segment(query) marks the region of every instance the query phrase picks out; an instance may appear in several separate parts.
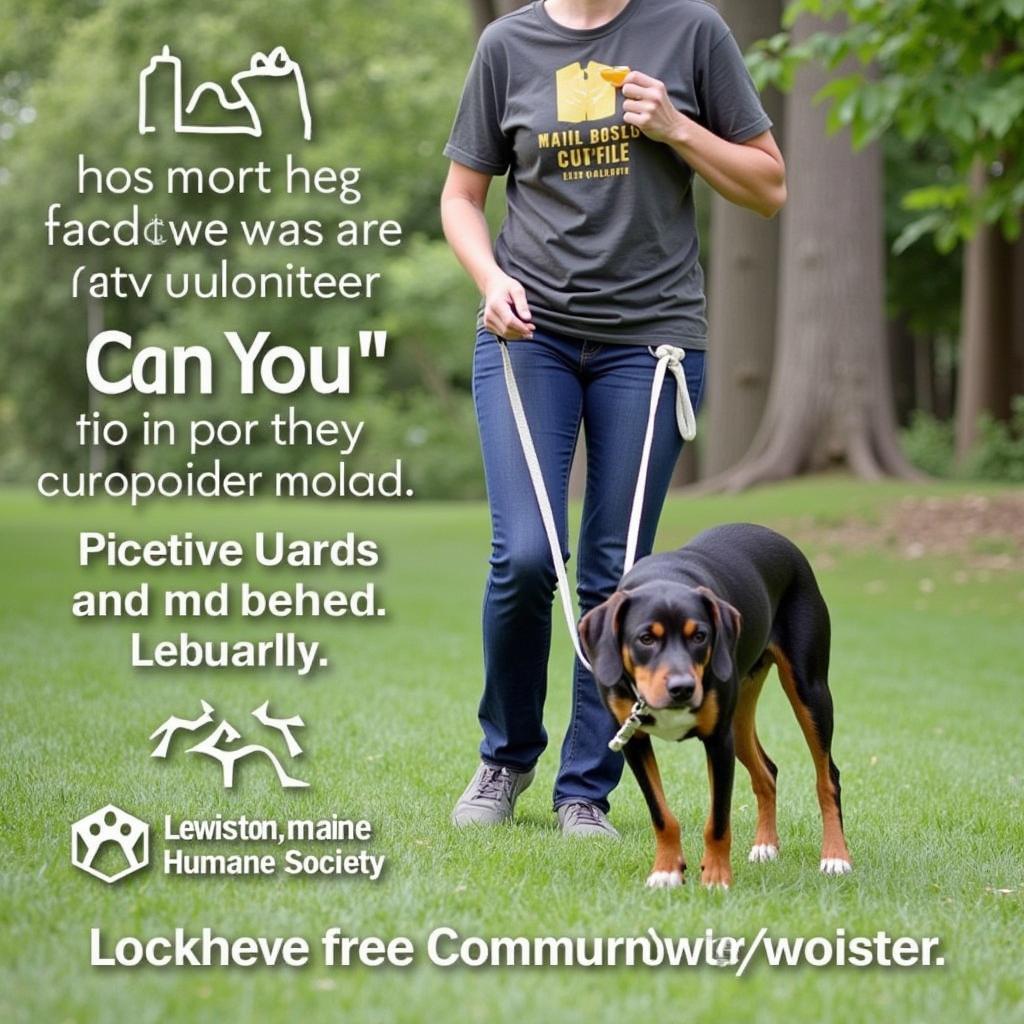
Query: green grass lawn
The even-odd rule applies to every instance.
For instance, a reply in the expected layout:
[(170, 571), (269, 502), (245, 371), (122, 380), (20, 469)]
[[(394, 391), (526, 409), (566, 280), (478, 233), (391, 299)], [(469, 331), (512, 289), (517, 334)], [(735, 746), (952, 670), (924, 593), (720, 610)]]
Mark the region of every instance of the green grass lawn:
[[(935, 484), (911, 488), (828, 479), (775, 487), (741, 496), (671, 500), (663, 518), (658, 547), (675, 546), (707, 524), (740, 519), (805, 529), (834, 622), (832, 687), (836, 705), (835, 758), (843, 773), (844, 808), (855, 873), (835, 880), (817, 874), (820, 828), (809, 755), (779, 685), (770, 680), (761, 703), (760, 735), (780, 769), (780, 861), (747, 865), (755, 808), (744, 771), (737, 770), (732, 891), (644, 890), (653, 841), (636, 783), (626, 777), (611, 808), (622, 844), (561, 841), (549, 806), (557, 749), (568, 714), (569, 644), (557, 628), (547, 722), (552, 741), (512, 828), (456, 835), (446, 817), (476, 763), (480, 600), (488, 544), (486, 512), (482, 504), (380, 506), (168, 504), (135, 514), (111, 505), (48, 505), (22, 492), (0, 496), (3, 562), (0, 714), (2, 917), (0, 1019), (48, 1022), (286, 1020), (543, 1022), (564, 1020), (813, 1021), (1024, 1021), (1024, 771), (1022, 662), (1024, 573), (976, 569), (955, 555), (904, 560), (895, 552), (837, 546), (815, 529), (856, 517), (871, 523), (905, 493), (954, 496), (963, 489)], [(373, 622), (298, 622), (301, 635), (324, 638), (332, 665), (306, 681), (287, 673), (135, 672), (128, 666), (129, 621), (77, 623), (67, 609), (76, 588), (129, 585), (142, 574), (76, 568), (77, 531), (88, 527), (154, 538), (187, 528), (207, 538), (283, 528), (296, 536), (330, 536), (352, 530), (381, 541), (384, 562), (374, 573), (317, 571), (303, 576), (324, 588), (375, 579), (390, 614)], [(149, 871), (109, 887), (72, 868), (68, 857), (70, 823), (110, 801), (159, 826), (162, 816), (367, 817), (378, 829), (372, 849), (389, 857), (382, 880), (184, 879)], [(716, 968), (438, 968), (425, 961), (424, 939), (439, 924), (469, 935), (638, 935), (653, 926), (668, 935), (723, 934), (751, 938), (764, 925), (775, 935), (890, 934), (941, 937), (946, 966), (903, 970), (752, 966), (742, 979)], [(177, 926), (235, 935), (303, 935), (313, 944), (328, 926), (356, 935), (410, 936), (421, 949), (420, 963), (407, 969), (101, 969), (88, 966), (88, 929), (147, 938)], [(264, 767), (243, 767), (234, 791), (221, 790), (214, 764), (178, 751), (167, 763), (151, 759), (148, 735), (168, 714), (194, 714), (202, 697), (237, 724), (269, 696), (275, 713), (303, 715), (307, 791), (282, 791)], [(658, 749), (670, 799), (682, 821), (687, 858), (696, 865), (708, 791), (702, 752), (694, 743)], [(186, 626), (205, 636), (273, 633), (275, 623)], [(158, 585), (212, 584), (222, 572), (153, 573)], [(285, 570), (250, 573), (266, 587), (293, 579)], [(148, 623), (145, 633), (174, 635), (177, 625)]]

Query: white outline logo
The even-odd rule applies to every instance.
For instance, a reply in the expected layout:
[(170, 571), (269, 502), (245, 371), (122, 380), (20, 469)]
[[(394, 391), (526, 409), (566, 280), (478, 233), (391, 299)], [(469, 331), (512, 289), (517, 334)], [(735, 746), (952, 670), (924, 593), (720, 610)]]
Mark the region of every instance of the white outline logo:
[[(183, 106), (181, 58), (172, 55), (166, 44), (160, 53), (153, 56), (139, 75), (139, 108), (138, 129), (140, 134), (155, 133), (156, 127), (149, 120), (148, 86), (150, 77), (162, 66), (170, 66), (173, 77), (174, 107), (173, 129), (175, 133), (214, 134), (246, 134), (256, 137), (262, 137), (262, 122), (254, 104), (246, 91), (244, 83), (250, 79), (292, 79), (296, 89), (303, 125), (303, 138), (309, 142), (312, 132), (312, 123), (303, 75), (300, 66), (290, 58), (283, 46), (276, 47), (267, 54), (259, 51), (253, 54), (248, 67), (232, 76), (231, 81), (234, 96), (230, 99), (221, 85), (215, 82), (202, 82), (192, 93), (187, 103)], [(185, 124), (184, 116), (192, 115), (206, 92), (211, 92), (224, 112), (236, 115), (243, 111), (248, 117), (248, 124), (201, 125)]]
[[(147, 823), (112, 804), (107, 805), (71, 825), (71, 859), (74, 866), (109, 884), (140, 870), (148, 865), (150, 827)], [(113, 842), (120, 849), (126, 866), (121, 870), (110, 875), (93, 866), (105, 844)]]
[[(186, 753), (201, 754), (220, 762), (224, 788), (233, 788), (236, 762), (255, 754), (264, 754), (271, 764), (283, 788), (307, 788), (309, 783), (288, 774), (277, 755), (264, 745), (254, 744), (233, 748), (229, 746), (241, 738), (241, 733), (223, 718), (212, 732), (194, 746), (187, 748)], [(160, 741), (150, 755), (155, 758), (168, 758), (173, 736), (179, 731), (195, 732), (212, 723), (216, 709), (208, 702), (201, 699), (202, 714), (193, 719), (172, 715), (154, 730), (148, 739)], [(303, 749), (295, 737), (292, 730), (305, 727), (304, 720), (298, 715), (287, 718), (271, 717), (268, 699), (250, 713), (261, 725), (281, 733), (290, 757), (297, 758), (303, 754)]]

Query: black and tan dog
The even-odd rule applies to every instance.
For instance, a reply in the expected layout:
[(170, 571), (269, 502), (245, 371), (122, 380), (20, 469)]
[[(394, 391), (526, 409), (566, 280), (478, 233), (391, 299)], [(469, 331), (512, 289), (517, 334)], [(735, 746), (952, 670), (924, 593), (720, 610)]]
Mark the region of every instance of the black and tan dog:
[(623, 749), (649, 806), (656, 837), (656, 854), (647, 885), (668, 888), (682, 883), (685, 866), (678, 822), (667, 806), (650, 736), (679, 740), (696, 735), (705, 745), (711, 789), (711, 810), (705, 827), (701, 879), (706, 886), (730, 885), (730, 809), (736, 757), (749, 771), (758, 809), (756, 834), (749, 861), (775, 860), (779, 846), (776, 822), (776, 768), (757, 738), (755, 708), (768, 671), (774, 663), (812, 754), (824, 830), (820, 868), (827, 875), (851, 871), (842, 822), (839, 773), (830, 755), (834, 711), (828, 683), (830, 627), (828, 610), (807, 560), (795, 545), (774, 531), (752, 524), (730, 524), (707, 530), (676, 551), (643, 557), (623, 578), (615, 595), (581, 619), (579, 633), (610, 712), (623, 724), (638, 697), (644, 702), (639, 727)]

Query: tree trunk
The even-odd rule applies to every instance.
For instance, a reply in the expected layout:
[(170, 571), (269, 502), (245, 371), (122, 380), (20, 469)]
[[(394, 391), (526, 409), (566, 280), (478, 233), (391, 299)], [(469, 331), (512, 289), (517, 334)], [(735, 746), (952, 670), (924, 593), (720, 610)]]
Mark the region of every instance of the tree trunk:
[[(1015, 246), (1005, 240), (999, 227), (985, 224), (980, 227), (965, 249), (959, 384), (956, 401), (956, 460), (961, 464), (968, 457), (977, 439), (978, 420), (982, 413), (988, 413), (998, 419), (1008, 418), (1013, 387), (1013, 337), (1014, 304), (1012, 285)], [(978, 162), (972, 171), (975, 187), (983, 186), (986, 169)]]
[(1013, 276), (1011, 284), (1011, 293), (1013, 304), (1012, 355), (1012, 388), (1014, 396), (1024, 394), (1024, 233), (1013, 245)]
[[(766, 220), (715, 195), (712, 201), (709, 276), (709, 327), (708, 378), (705, 421), (707, 425), (702, 447), (702, 475), (709, 476), (723, 472), (743, 458), (753, 440), (765, 408), (774, 352), (777, 303), (779, 219)], [(718, 6), (744, 52), (757, 40), (771, 36), (780, 29), (782, 0), (722, 0)], [(776, 89), (768, 89), (763, 96), (764, 106), (775, 124), (774, 134), (782, 147), (783, 99)]]
[[(789, 165), (789, 199), (781, 224), (781, 269), (776, 358), (764, 417), (750, 450), (738, 466), (706, 484), (706, 489), (738, 489), (844, 464), (861, 478), (919, 475), (904, 457), (897, 443), (884, 313), (884, 238), (882, 208), (882, 153), (877, 143), (854, 155), (846, 132), (830, 137), (825, 132), (825, 106), (812, 100), (830, 77), (819, 67), (802, 68), (787, 99), (785, 119)], [(794, 34), (799, 41), (821, 25), (807, 17), (798, 20)]]
[(935, 373), (935, 341), (933, 337), (917, 333), (913, 335), (914, 408), (933, 416), (937, 415)]
[(887, 322), (887, 345), (889, 352), (896, 420), (899, 425), (907, 425), (916, 406), (915, 347), (915, 338), (904, 318), (900, 317)]
[(941, 372), (937, 374), (938, 386), (936, 390), (936, 418), (940, 420), (952, 420), (955, 413), (955, 399), (958, 389), (958, 368), (955, 360), (950, 352), (945, 351), (941, 368)]

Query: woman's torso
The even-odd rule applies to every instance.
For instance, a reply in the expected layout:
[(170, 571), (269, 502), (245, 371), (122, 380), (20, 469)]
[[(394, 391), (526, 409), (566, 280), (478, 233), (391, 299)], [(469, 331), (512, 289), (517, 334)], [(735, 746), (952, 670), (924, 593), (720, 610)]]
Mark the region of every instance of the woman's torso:
[(705, 304), (692, 190), (693, 172), (669, 145), (652, 141), (622, 119), (622, 92), (600, 77), (600, 68), (626, 64), (664, 82), (672, 106), (695, 120), (701, 120), (696, 68), (711, 47), (718, 16), (705, 4), (691, 0), (632, 0), (614, 20), (594, 30), (571, 30), (553, 21), (538, 1), (492, 24), (484, 44), (497, 89), (504, 89), (500, 127), (512, 145), (507, 190), (508, 213), (495, 245), (499, 266), (524, 284), (536, 322), (543, 328), (595, 340), (647, 344), (670, 341), (703, 348), (706, 337)]

